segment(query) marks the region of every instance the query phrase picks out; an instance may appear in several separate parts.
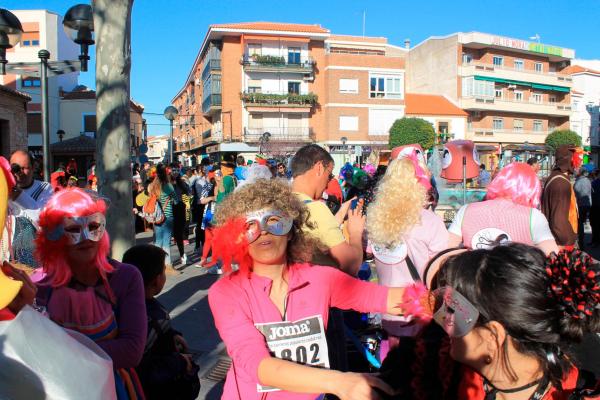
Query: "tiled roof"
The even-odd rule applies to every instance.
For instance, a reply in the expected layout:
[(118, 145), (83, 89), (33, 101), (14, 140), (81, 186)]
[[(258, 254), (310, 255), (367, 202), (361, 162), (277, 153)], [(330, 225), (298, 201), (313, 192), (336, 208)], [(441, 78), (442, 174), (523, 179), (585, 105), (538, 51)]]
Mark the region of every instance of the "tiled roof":
[[(72, 90), (74, 91), (62, 93), (62, 100), (73, 100), (92, 99), (96, 99), (96, 93), (94, 90), (90, 89), (83, 85), (79, 85)], [(143, 113), (144, 107), (142, 104), (138, 103), (131, 99), (130, 102), (130, 107), (135, 111), (139, 113)]]
[(50, 147), (52, 153), (95, 153), (96, 149), (96, 139), (85, 135), (80, 135), (77, 137), (73, 138), (51, 144)]
[(405, 93), (405, 106), (406, 104), (405, 113), (407, 115), (437, 115), (460, 116), (469, 116), (466, 112), (441, 95), (417, 94)]
[(585, 93), (575, 90), (572, 89), (571, 92), (572, 95), (582, 95)]
[(600, 75), (600, 71), (595, 70), (583, 67), (579, 65), (571, 65), (562, 70), (561, 73), (570, 75), (580, 73), (587, 73), (596, 74)]
[(26, 94), (11, 88), (7, 86), (3, 85), (0, 84), (0, 91), (19, 97), (23, 99), (28, 102), (32, 100), (30, 96)]
[(238, 29), (245, 30), (257, 30), (280, 31), (293, 32), (316, 33), (329, 33), (329, 30), (323, 28), (319, 25), (284, 23), (262, 22), (246, 22), (242, 23), (215, 24), (210, 26), (212, 28)]

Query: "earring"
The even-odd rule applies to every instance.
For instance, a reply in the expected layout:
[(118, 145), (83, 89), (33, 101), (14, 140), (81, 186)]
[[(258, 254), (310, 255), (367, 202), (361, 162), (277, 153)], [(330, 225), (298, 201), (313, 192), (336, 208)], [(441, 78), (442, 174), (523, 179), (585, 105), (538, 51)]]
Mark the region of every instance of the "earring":
[(490, 355), (486, 355), (484, 360), (487, 365), (488, 363), (488, 365), (492, 363), (492, 361), (493, 361), (491, 356)]

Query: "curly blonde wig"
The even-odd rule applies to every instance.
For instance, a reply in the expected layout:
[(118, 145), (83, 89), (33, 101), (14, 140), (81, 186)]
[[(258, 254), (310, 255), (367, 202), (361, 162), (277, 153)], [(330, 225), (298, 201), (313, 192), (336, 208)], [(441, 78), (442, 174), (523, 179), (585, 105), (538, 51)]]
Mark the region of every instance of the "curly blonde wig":
[(395, 160), (390, 163), (385, 174), (377, 186), (376, 196), (374, 201), (369, 205), (367, 215), (367, 229), (369, 239), (374, 243), (391, 248), (395, 247), (402, 242), (402, 235), (409, 231), (413, 226), (420, 222), (420, 213), (426, 203), (426, 188), (420, 184), (415, 176), (415, 169), (411, 160), (405, 159)]
[(221, 203), (217, 206), (215, 216), (217, 227), (229, 221), (240, 217), (244, 218), (246, 214), (263, 209), (275, 209), (283, 212), (293, 219), (293, 226), (290, 232), (291, 236), (287, 249), (287, 256), (288, 262), (307, 262), (311, 260), (314, 251), (323, 247), (317, 240), (309, 236), (303, 231), (303, 227), (313, 228), (309, 220), (309, 212), (306, 206), (293, 194), (287, 181), (276, 179), (267, 180), (259, 179), (255, 183), (243, 186), (231, 194)]

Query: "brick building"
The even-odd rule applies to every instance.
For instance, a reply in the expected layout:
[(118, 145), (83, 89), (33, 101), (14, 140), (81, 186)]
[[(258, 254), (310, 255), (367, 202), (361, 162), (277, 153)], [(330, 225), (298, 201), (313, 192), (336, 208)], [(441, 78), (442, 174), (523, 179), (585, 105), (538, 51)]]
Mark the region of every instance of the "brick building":
[(404, 116), (404, 82), (406, 49), (387, 44), (387, 39), (333, 35), (326, 29), (316, 25), (269, 23), (260, 22), (216, 25), (210, 27), (184, 85), (172, 101), (179, 113), (174, 125), (175, 152), (187, 157), (203, 154), (237, 153), (251, 156), (260, 150), (275, 156), (289, 154), (305, 143), (315, 142), (326, 145), (340, 162), (345, 151), (366, 155), (373, 150), (387, 149), (389, 129), (394, 120)]
[(27, 103), (31, 100), (30, 96), (0, 84), (0, 155), (8, 159), (11, 153), (16, 150), (22, 150), (27, 148), (27, 121), (26, 117), (27, 107)]

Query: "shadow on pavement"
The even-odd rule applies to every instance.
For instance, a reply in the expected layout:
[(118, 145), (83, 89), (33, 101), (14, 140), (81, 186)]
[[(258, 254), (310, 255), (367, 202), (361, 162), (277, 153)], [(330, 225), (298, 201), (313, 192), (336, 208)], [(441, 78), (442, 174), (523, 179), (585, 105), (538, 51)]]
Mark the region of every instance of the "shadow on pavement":
[(212, 284), (218, 280), (219, 275), (213, 275), (205, 274), (188, 278), (176, 284), (167, 291), (158, 296), (158, 299), (170, 312), (178, 305), (184, 302), (199, 291), (205, 291), (209, 289)]

